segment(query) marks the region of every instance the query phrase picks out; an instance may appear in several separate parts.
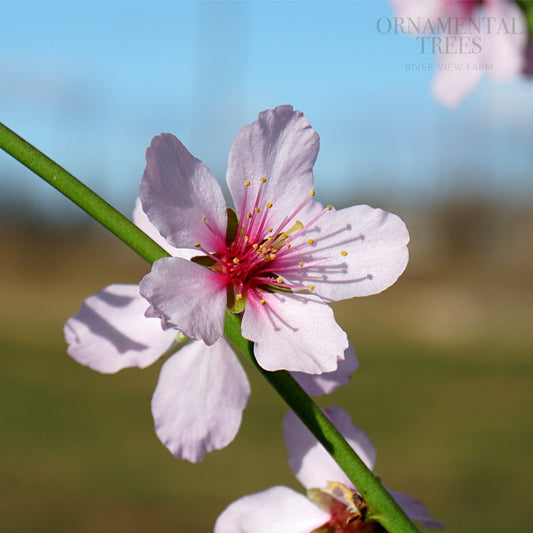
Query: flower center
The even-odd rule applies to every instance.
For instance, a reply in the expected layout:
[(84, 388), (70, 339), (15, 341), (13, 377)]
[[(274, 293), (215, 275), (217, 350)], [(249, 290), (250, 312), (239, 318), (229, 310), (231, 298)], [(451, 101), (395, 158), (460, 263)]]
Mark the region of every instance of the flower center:
[(357, 492), (350, 489), (340, 482), (328, 482), (327, 487), (322, 489), (309, 489), (308, 493), (308, 497), (318, 505), (330, 514), (330, 520), (311, 533), (379, 533), (385, 531), (379, 523), (374, 521), (365, 521), (367, 510), (366, 504), (362, 498)]
[[(285, 274), (295, 270), (317, 265), (329, 261), (329, 259), (307, 260), (317, 243), (312, 239), (297, 239), (312, 226), (326, 213), (333, 208), (329, 205), (305, 224), (297, 219), (298, 214), (310, 203), (315, 194), (312, 189), (303, 202), (277, 226), (271, 225), (273, 201), (265, 197), (265, 186), (267, 179), (263, 177), (260, 181), (255, 199), (249, 203), (248, 193), (251, 181), (245, 180), (243, 200), (239, 219), (232, 210), (228, 209), (228, 228), (225, 236), (219, 235), (212, 227), (206, 217), (202, 217), (202, 221), (215, 236), (221, 245), (219, 251), (212, 253), (202, 247), (201, 242), (194, 245), (206, 254), (210, 260), (211, 264), (203, 263), (214, 271), (226, 277), (228, 292), (228, 307), (235, 312), (243, 311), (247, 298), (251, 296), (256, 298), (260, 304), (265, 305), (266, 301), (261, 294), (265, 292), (307, 292), (315, 290), (313, 284), (290, 284), (283, 278)], [(340, 255), (347, 256), (347, 251), (342, 251)]]

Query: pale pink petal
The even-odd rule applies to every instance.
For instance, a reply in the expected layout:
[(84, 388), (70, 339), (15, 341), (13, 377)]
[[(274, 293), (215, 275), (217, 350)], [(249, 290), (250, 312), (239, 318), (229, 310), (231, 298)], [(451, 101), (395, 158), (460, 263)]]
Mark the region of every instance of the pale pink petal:
[(145, 317), (144, 313), (149, 303), (141, 296), (138, 285), (114, 284), (87, 298), (76, 315), (68, 319), (64, 327), (64, 335), (68, 344), (67, 353), (80, 363), (102, 373), (114, 373), (126, 367), (136, 367), (143, 368), (151, 364), (169, 349), (176, 338), (176, 331), (163, 331), (158, 320)]
[(261, 367), (269, 371), (284, 370), (317, 374), (336, 371), (338, 360), (344, 357), (344, 352), (348, 345), (347, 336), (335, 321), (333, 312), (329, 306), (316, 298), (289, 293), (261, 293), (266, 305), (261, 305), (257, 299), (249, 297), (246, 306), (242, 323), (242, 333), (245, 338), (255, 342), (254, 354)]
[(285, 105), (261, 112), (256, 121), (243, 127), (237, 135), (230, 149), (227, 176), (227, 180), (237, 213), (241, 212), (245, 190), (244, 181), (249, 179), (250, 185), (247, 189), (247, 211), (252, 211), (259, 189), (262, 177), (266, 178), (261, 195), (260, 209), (269, 201), (274, 205), (269, 211), (269, 225), (276, 226), (287, 216), (291, 214), (308, 196), (309, 192), (313, 187), (313, 177), (312, 168), (316, 159), (319, 147), (319, 137), (310, 125), (309, 120), (299, 111), (294, 111), (292, 106)]
[(479, 66), (482, 60), (479, 55), (469, 54), (457, 54), (452, 58), (441, 53), (438, 57), (438, 62), (439, 66), (437, 72), (432, 80), (431, 89), (433, 97), (439, 102), (444, 105), (451, 108), (457, 106), (464, 98), (480, 81), (484, 73)]
[(526, 48), (528, 40), (528, 34), (527, 25), (521, 10), (514, 2), (493, 0), (486, 3), (486, 16), (492, 17), (496, 26), (495, 31), (483, 36), (483, 46), (486, 63), (491, 64), (492, 68), (489, 72), (490, 77), (495, 81), (503, 82), (507, 81), (521, 73), (526, 63)]
[(192, 462), (200, 462), (206, 452), (225, 447), (233, 440), (240, 426), (243, 410), (248, 400), (250, 389), (246, 375), (233, 351), (224, 339), (220, 339), (210, 348), (200, 341), (192, 341), (164, 363), (152, 400), (152, 413), (154, 418), (156, 434), (165, 446), (177, 457), (186, 459)]
[(147, 216), (142, 209), (142, 207), (139, 197), (136, 201), (133, 213), (133, 221), (137, 227), (138, 227), (164, 249), (172, 256), (187, 259), (203, 254), (196, 249), (176, 248), (170, 245), (162, 236), (154, 225), (149, 220)]
[(306, 392), (308, 395), (315, 396), (331, 393), (340, 386), (349, 382), (351, 378), (351, 374), (357, 369), (359, 365), (353, 346), (350, 344), (344, 353), (344, 359), (338, 362), (338, 366), (336, 371), (317, 375), (294, 372), (291, 373), (293, 377)]
[(140, 187), (140, 197), (143, 209), (151, 222), (171, 245), (178, 248), (194, 248), (196, 243), (200, 242), (204, 248), (214, 251), (220, 251), (225, 238), (227, 217), (225, 201), (220, 186), (208, 168), (199, 160), (192, 156), (177, 138), (170, 134), (161, 134), (153, 139), (146, 153), (147, 163)]
[(435, 529), (444, 529), (444, 524), (432, 518), (424, 504), (421, 502), (404, 493), (399, 492), (389, 491), (390, 494), (411, 520), (416, 520), (428, 528)]
[(214, 533), (309, 533), (325, 523), (330, 519), (330, 515), (311, 502), (307, 497), (287, 487), (281, 486), (274, 486), (264, 491), (246, 496), (234, 502), (225, 509), (218, 518), (215, 524)]
[(151, 306), (146, 315), (161, 317), (161, 324), (164, 329), (171, 328), (177, 328), (189, 337), (204, 340), (206, 344), (211, 345), (222, 336), (223, 332), (227, 295), (224, 277), (198, 264), (179, 258), (169, 257), (158, 260), (153, 264), (151, 272), (143, 278), (140, 284), (140, 292), (149, 302)]
[[(310, 432), (293, 412), (289, 411), (286, 416), (283, 425), (285, 441), (289, 456), (289, 464), (294, 474), (306, 489), (325, 487), (328, 481), (336, 481), (353, 488), (353, 484), (342, 470), (325, 449)], [(372, 469), (375, 461), (375, 450), (365, 433), (354, 425), (349, 415), (340, 408), (336, 407), (331, 407), (323, 411), (356, 452), (368, 468)]]
[[(333, 301), (379, 293), (394, 283), (404, 270), (408, 261), (408, 248), (409, 234), (403, 221), (396, 215), (364, 205), (359, 205), (337, 211), (333, 209), (325, 213), (313, 226), (294, 242), (294, 248), (298, 249), (298, 243), (305, 243), (304, 247), (294, 253), (293, 263), (303, 262), (303, 267), (290, 270), (281, 273), (285, 279), (294, 284), (306, 286), (310, 284), (315, 287), (313, 292), (322, 298)], [(312, 244), (306, 243), (307, 239), (312, 239)]]
[[(429, 18), (432, 19), (443, 14), (443, 9), (446, 3), (450, 4), (449, 0), (390, 0), (396, 16), (403, 20), (398, 22), (399, 25), (398, 30), (401, 34), (401, 29), (399, 28), (407, 27), (407, 19), (410, 18), (416, 21), (421, 20), (423, 21)], [(390, 21), (392, 24), (392, 30), (394, 31), (396, 21), (393, 17)], [(387, 26), (382, 26), (382, 31), (386, 30)]]

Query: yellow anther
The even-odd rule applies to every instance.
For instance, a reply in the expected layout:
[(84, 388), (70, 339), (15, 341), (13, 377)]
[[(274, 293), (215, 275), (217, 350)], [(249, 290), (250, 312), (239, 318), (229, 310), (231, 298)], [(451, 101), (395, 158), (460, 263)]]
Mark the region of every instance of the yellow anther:
[(256, 243), (255, 242), (252, 246), (256, 251), (259, 245)]
[(247, 217), (249, 220), (252, 216), (252, 213), (249, 212), (247, 215)]
[(347, 252), (343, 250), (344, 251), (342, 251), (339, 253), (343, 256), (347, 256)]
[(266, 207), (269, 208), (271, 208), (273, 204), (271, 204), (273, 203), (269, 201), (266, 203)]
[(313, 239), (309, 239), (307, 240), (308, 244), (313, 244), (314, 242), (314, 240)]
[(196, 242), (194, 246), (198, 248), (202, 245), (201, 244), (200, 242)]
[(262, 299), (261, 298), (260, 303), (261, 305), (265, 305), (266, 304), (266, 300)]
[(273, 232), (273, 228), (271, 227), (270, 227), (268, 228), (268, 232), (271, 232), (269, 233)]
[(244, 237), (244, 241), (247, 242), (249, 241), (249, 238), (246, 234)]
[(236, 294), (235, 298), (237, 299), (235, 300), (242, 300), (243, 296), (241, 293), (237, 293), (239, 294)]
[(299, 264), (300, 267), (303, 267), (304, 266), (304, 262), (302, 261), (300, 261)]
[(285, 233), (282, 233), (280, 236), (280, 237), (282, 240), (286, 240), (288, 237), (289, 236)]
[(328, 211), (331, 211), (333, 207), (330, 205), (327, 206)]
[(303, 228), (304, 226), (302, 222), (297, 220), (295, 224), (290, 229), (285, 232), (286, 234), (290, 234)]
[(238, 264), (239, 262), (239, 258), (235, 257), (234, 259), (233, 257), (233, 262), (234, 264)]
[(289, 248), (293, 245), (290, 243), (286, 243), (286, 247)]
[(315, 192), (313, 189), (309, 191), (309, 196), (311, 197), (315, 196)]
[(280, 277), (279, 277), (275, 280), (279, 283), (283, 283), (283, 279)]
[(206, 216), (202, 216), (201, 219), (202, 221), (206, 221), (207, 220)]
[(250, 182), (249, 180), (245, 180), (244, 183), (245, 187), (249, 187), (250, 186)]
[(311, 291), (313, 291), (315, 287), (315, 286), (310, 284), (306, 286), (308, 287), (307, 288)]
[(260, 208), (259, 207), (255, 207), (254, 210), (257, 214), (258, 213), (260, 212)]
[(262, 177), (261, 180), (262, 183), (265, 183), (267, 181), (265, 177)]
[(271, 260), (274, 260), (276, 256), (274, 253), (272, 253), (269, 255), (269, 259)]

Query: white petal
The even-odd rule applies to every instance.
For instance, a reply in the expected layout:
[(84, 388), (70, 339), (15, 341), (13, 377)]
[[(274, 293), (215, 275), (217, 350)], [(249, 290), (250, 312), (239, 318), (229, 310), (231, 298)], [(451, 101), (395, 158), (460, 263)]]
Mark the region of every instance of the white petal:
[(348, 345), (347, 336), (335, 321), (331, 307), (315, 298), (289, 293), (261, 293), (266, 303), (262, 305), (254, 298), (249, 297), (246, 306), (242, 323), (242, 333), (244, 337), (256, 343), (254, 347), (254, 354), (260, 366), (266, 370), (273, 371), (282, 369), (313, 374), (336, 371), (338, 360), (344, 357), (344, 352)]
[[(328, 211), (294, 243), (295, 249), (299, 243), (305, 242), (305, 247), (296, 252), (293, 261), (297, 263), (302, 260), (304, 267), (282, 273), (286, 280), (298, 285), (315, 285), (314, 293), (325, 299), (333, 301), (379, 293), (394, 283), (404, 270), (408, 260), (408, 248), (409, 234), (403, 221), (396, 215), (364, 205), (360, 205), (336, 211)], [(307, 239), (312, 239), (312, 244), (306, 243)], [(313, 266), (316, 261), (322, 262)]]
[(309, 120), (299, 111), (294, 111), (292, 106), (285, 105), (261, 112), (256, 121), (243, 127), (234, 140), (230, 150), (227, 175), (227, 180), (237, 214), (240, 214), (245, 190), (244, 181), (249, 179), (250, 185), (247, 189), (247, 211), (252, 211), (262, 178), (267, 180), (263, 186), (260, 209), (269, 201), (274, 205), (269, 211), (269, 225), (276, 226), (287, 216), (291, 214), (308, 196), (309, 192), (313, 187), (313, 177), (312, 168), (316, 159), (319, 147), (319, 137), (310, 125)]
[(157, 435), (164, 445), (177, 457), (186, 459), (192, 462), (200, 462), (206, 452), (225, 447), (233, 440), (240, 426), (243, 410), (246, 405), (250, 392), (250, 387), (245, 373), (231, 348), (224, 339), (220, 339), (210, 348), (200, 341), (193, 341), (167, 360), (161, 370), (158, 383), (152, 399), (152, 410)]
[(344, 360), (339, 360), (337, 369), (333, 372), (325, 373), (317, 375), (295, 372), (291, 373), (293, 377), (306, 392), (308, 395), (315, 396), (331, 393), (339, 387), (349, 382), (351, 378), (351, 374), (357, 369), (359, 365), (353, 346), (350, 344), (344, 353)]
[(164, 249), (172, 256), (188, 259), (202, 254), (197, 251), (197, 249), (177, 248), (170, 245), (163, 237), (156, 228), (149, 220), (147, 216), (142, 209), (142, 206), (139, 198), (137, 198), (133, 214), (133, 221), (137, 227), (138, 227)]
[[(208, 168), (200, 161), (190, 154), (178, 139), (170, 134), (161, 134), (153, 139), (146, 153), (147, 163), (140, 187), (140, 197), (143, 209), (151, 222), (171, 245), (178, 248), (194, 248), (197, 242), (212, 251), (220, 251), (224, 244), (227, 217), (225, 202), (220, 186)], [(201, 220), (206, 216), (206, 221)]]
[(64, 327), (64, 332), (68, 347), (67, 352), (78, 362), (102, 373), (114, 373), (126, 367), (136, 367), (143, 368), (151, 364), (169, 349), (176, 337), (176, 331), (163, 331), (158, 320), (145, 317), (144, 313), (149, 303), (141, 296), (138, 285), (114, 284), (87, 298), (78, 313), (67, 321)]
[(140, 284), (140, 293), (152, 304), (148, 312), (148, 316), (159, 316), (163, 329), (172, 328), (177, 328), (189, 337), (202, 340), (211, 346), (223, 333), (224, 321), (227, 297), (224, 277), (204, 267), (180, 258), (167, 257), (158, 260), (153, 264), (151, 272), (143, 278)]
[(389, 491), (390, 494), (411, 520), (415, 520), (423, 524), (425, 527), (435, 529), (444, 529), (444, 524), (432, 518), (423, 503), (404, 493), (399, 492)]
[[(353, 488), (353, 484), (325, 449), (316, 439), (293, 412), (289, 411), (286, 416), (283, 425), (285, 441), (289, 456), (289, 464), (294, 474), (305, 488), (325, 487), (328, 481), (336, 481)], [(331, 407), (324, 410), (324, 412), (366, 465), (372, 470), (375, 460), (375, 450), (365, 433), (354, 425), (349, 415), (340, 408), (336, 407)]]
[(274, 486), (264, 491), (243, 497), (229, 505), (218, 518), (215, 524), (214, 533), (309, 533), (318, 527), (324, 524), (330, 519), (330, 515), (318, 507), (303, 495), (283, 486)]

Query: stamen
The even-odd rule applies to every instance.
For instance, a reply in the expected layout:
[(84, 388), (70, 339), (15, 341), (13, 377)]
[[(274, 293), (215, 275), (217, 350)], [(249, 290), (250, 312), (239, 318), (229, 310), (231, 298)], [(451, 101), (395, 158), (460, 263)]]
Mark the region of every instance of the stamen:
[(196, 242), (194, 246), (197, 248), (201, 247), (201, 243), (200, 242)]
[(328, 211), (331, 211), (333, 207), (330, 205), (327, 206)]
[(271, 208), (273, 206), (272, 202), (268, 201), (266, 204), (267, 209), (268, 208)]
[(311, 291), (313, 291), (315, 287), (315, 286), (310, 284), (306, 286), (308, 287), (307, 288)]
[(257, 214), (258, 213), (260, 212), (260, 208), (259, 207), (255, 207), (254, 210)]
[(314, 242), (314, 240), (313, 239), (309, 239), (307, 240), (308, 244), (312, 245)]
[(268, 180), (264, 177), (261, 178), (261, 183), (264, 183)]
[(215, 230), (209, 223), (206, 216), (202, 216), (201, 219), (204, 222), (206, 226), (216, 239), (220, 242), (225, 246), (226, 246), (225, 236), (220, 235), (220, 232), (216, 231)]
[(266, 304), (266, 300), (262, 299), (261, 298), (260, 303), (261, 305), (265, 305)]
[(299, 264), (300, 267), (303, 267), (304, 266), (304, 262), (302, 261), (300, 261)]
[(280, 277), (279, 277), (275, 280), (279, 282), (277, 283), (283, 283), (283, 279)]
[(246, 214), (248, 215), (246, 215), (249, 220), (252, 216), (252, 213), (250, 212), (248, 213)]
[(347, 252), (343, 250), (344, 251), (342, 251), (339, 253), (343, 256), (347, 256)]
[(309, 192), (309, 196), (312, 197), (314, 197), (315, 196), (315, 192), (312, 188)]
[(238, 264), (240, 262), (239, 258), (235, 257), (236, 258), (232, 258), (234, 259), (232, 260), (234, 264)]

